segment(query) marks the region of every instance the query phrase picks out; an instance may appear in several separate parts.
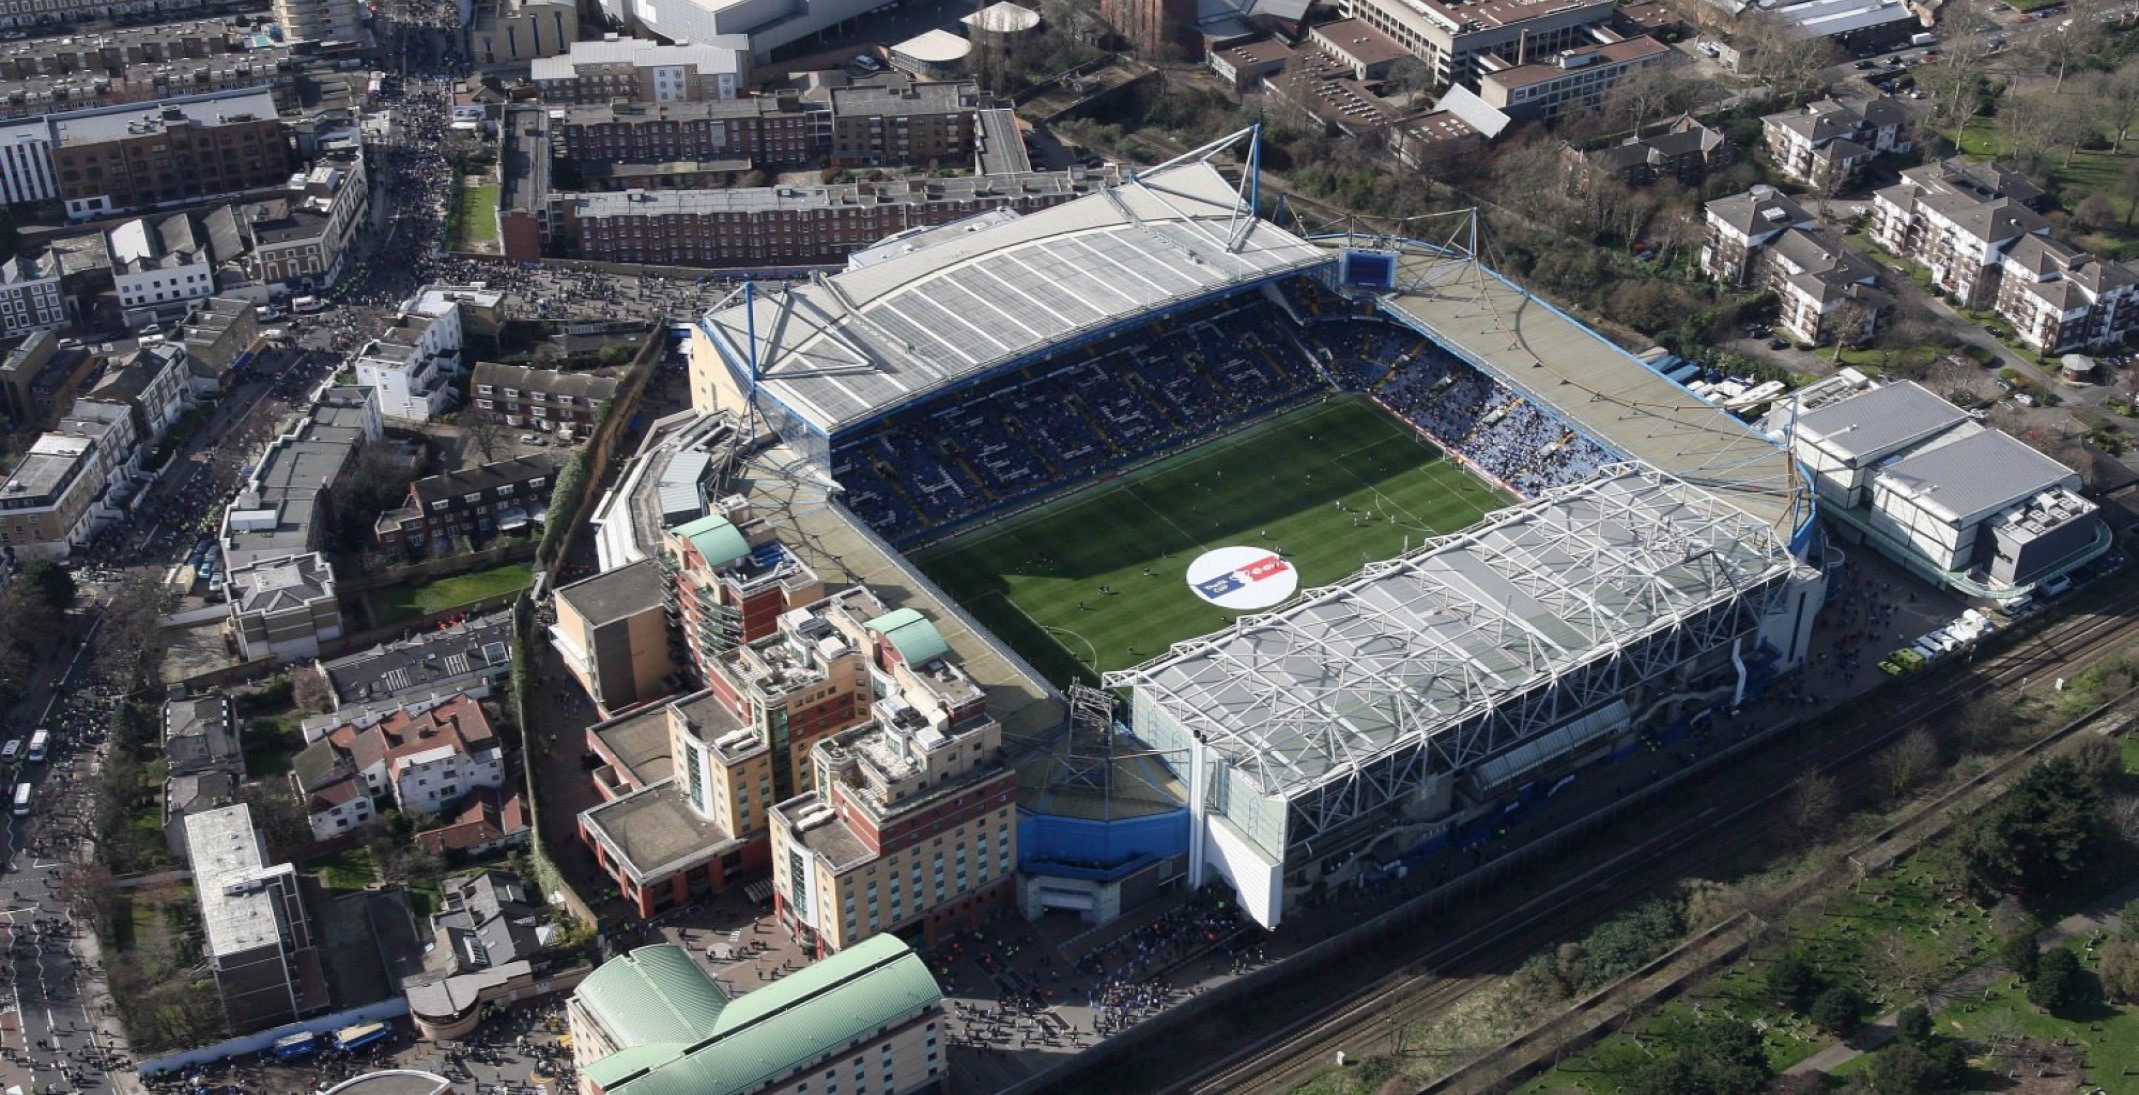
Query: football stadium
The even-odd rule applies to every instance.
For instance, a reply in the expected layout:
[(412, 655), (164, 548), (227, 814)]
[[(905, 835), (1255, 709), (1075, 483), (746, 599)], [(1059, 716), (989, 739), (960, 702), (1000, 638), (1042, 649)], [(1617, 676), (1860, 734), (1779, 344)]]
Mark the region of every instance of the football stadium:
[(772, 293), (747, 287), (693, 326), (692, 403), (745, 417), (824, 480), (843, 518), (905, 560), (1070, 699), (1062, 741), (1020, 772), (1020, 860), (1032, 905), (1091, 910), (1128, 877), (1173, 868), (1191, 887), (1222, 879), (1265, 927), (1301, 896), (1460, 848), (1505, 814), (1535, 807), (1584, 768), (1675, 737), (1801, 665), (1825, 585), (1810, 491), (1781, 449), (1478, 261), (1474, 219), (1440, 242), (1346, 234), (1311, 238), (1257, 216), (1252, 136), (1247, 171), (1229, 180), (1206, 149), (1025, 216), (923, 231), (872, 251), (869, 261)]

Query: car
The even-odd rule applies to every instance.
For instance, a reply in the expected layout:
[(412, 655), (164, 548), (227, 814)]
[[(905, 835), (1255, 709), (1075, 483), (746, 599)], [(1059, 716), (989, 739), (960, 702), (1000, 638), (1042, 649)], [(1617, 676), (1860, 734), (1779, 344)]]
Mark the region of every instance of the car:
[(1869, 70), (1876, 67), (1875, 61), (1867, 60), (1862, 60), (1855, 63), (1854, 67), (1859, 70)]
[(1985, 324), (1981, 328), (1984, 332), (1994, 337), (1999, 337), (2000, 333), (1999, 329), (1993, 325)]
[(522, 444), (541, 446), (546, 444), (545, 440), (538, 435), (530, 433), (520, 435), (519, 440)]
[(1783, 350), (1789, 348), (1789, 341), (1780, 337), (1769, 338), (1767, 345), (1770, 350)]

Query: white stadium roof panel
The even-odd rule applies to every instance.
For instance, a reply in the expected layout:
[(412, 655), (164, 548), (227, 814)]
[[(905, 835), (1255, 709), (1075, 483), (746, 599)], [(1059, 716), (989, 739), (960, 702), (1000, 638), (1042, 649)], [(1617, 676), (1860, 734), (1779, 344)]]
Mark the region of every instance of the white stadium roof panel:
[(1707, 491), (1640, 466), (1622, 466), (1604, 477), (1562, 490), (1535, 504), (1501, 511), (1479, 526), (1305, 595), (1292, 605), (1176, 647), (1165, 656), (1107, 677), (1109, 687), (1134, 687), (1271, 797), (1295, 797), (1326, 781), (1347, 778), (1378, 757), (1405, 749), (1593, 659), (1613, 657), (1629, 643), (1770, 581), (1798, 566), (1777, 531)]
[(1331, 261), (1332, 252), (1249, 214), (1235, 187), (1205, 162), (1190, 162), (1139, 175), (1120, 185), (917, 251), (712, 312), (700, 322), (726, 355), (747, 363), (754, 328), (759, 388), (829, 435), (1003, 364), (1171, 304)]

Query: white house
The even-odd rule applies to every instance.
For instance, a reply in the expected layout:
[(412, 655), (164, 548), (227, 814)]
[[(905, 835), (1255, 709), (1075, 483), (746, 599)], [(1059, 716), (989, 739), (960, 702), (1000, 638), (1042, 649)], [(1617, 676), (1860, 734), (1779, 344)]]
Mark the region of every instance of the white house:
[(448, 305), (432, 315), (404, 313), (383, 334), (366, 345), (356, 359), (357, 384), (376, 388), (380, 412), (384, 417), (426, 422), (450, 409), (459, 391), (451, 384), (462, 372), (459, 359), (463, 341), (461, 318), (457, 305)]
[(105, 232), (115, 290), (128, 323), (134, 325), (185, 314), (191, 302), (213, 296), (215, 289), (214, 269), (216, 261), (206, 233), (191, 214), (180, 213), (158, 218), (135, 218)]

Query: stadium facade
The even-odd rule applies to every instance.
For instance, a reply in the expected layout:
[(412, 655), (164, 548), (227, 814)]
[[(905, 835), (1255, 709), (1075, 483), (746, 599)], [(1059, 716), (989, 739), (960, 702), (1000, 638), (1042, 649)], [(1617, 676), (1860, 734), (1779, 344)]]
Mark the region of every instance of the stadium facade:
[[(1049, 838), (1024, 840), (1024, 873), (1064, 883), (1021, 887), (1028, 910), (1113, 908), (1107, 887), (1163, 863), (1194, 886), (1225, 879), (1258, 923), (1275, 927), (1292, 901), (1436, 855), (1497, 812), (1642, 737), (1670, 739), (1716, 711), (1731, 709), (1804, 662), (1825, 585), (1811, 490), (1786, 451), (1480, 263), (1472, 223), (1441, 243), (1350, 235), (1311, 239), (1254, 216), (1254, 171), (1234, 184), (1210, 163), (1207, 149), (1054, 209), (916, 239), (902, 254), (771, 295), (747, 289), (694, 324), (689, 365), (695, 409), (755, 418), (832, 481), (862, 475), (852, 441), (904, 422), (916, 428), (996, 385), (1107, 356), (1127, 332), (1165, 332), (1243, 300), (1295, 324), (1370, 322), (1424, 335), (1447, 365), (1489, 387), (1457, 438), (1423, 433), (1524, 500), (1465, 529), (1106, 677), (1128, 717), (1109, 728), (1135, 757), (1134, 804), (1117, 810), (1045, 773), (1096, 770), (1058, 755), (1026, 758), (1020, 808)], [(1518, 413), (1536, 429), (1520, 441), (1538, 454), (1591, 453), (1554, 476), (1515, 476), (1470, 441), (1500, 428)], [(1342, 371), (1295, 335), (1275, 332), (1258, 349), (1343, 388)], [(1343, 306), (1325, 314), (1298, 305), (1301, 286)], [(1453, 373), (1413, 394), (1428, 409), (1454, 383)], [(1415, 362), (1382, 363), (1392, 377)]]

